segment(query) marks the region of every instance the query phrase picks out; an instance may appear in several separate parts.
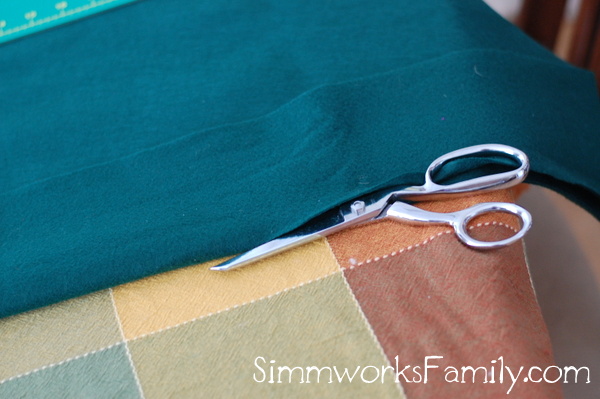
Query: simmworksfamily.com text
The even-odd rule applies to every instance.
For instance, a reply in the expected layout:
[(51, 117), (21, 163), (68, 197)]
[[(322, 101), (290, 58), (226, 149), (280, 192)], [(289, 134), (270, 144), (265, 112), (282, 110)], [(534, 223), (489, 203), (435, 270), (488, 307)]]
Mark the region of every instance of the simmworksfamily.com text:
[(588, 367), (579, 367), (569, 366), (561, 368), (553, 365), (543, 368), (535, 366), (508, 366), (502, 356), (490, 361), (488, 366), (462, 366), (458, 367), (447, 366), (442, 369), (439, 364), (443, 356), (425, 356), (421, 365), (401, 365), (397, 355), (394, 359), (394, 364), (376, 366), (372, 365), (359, 365), (355, 367), (321, 366), (299, 366), (279, 365), (276, 360), (266, 358), (258, 355), (254, 360), (255, 371), (252, 376), (256, 383), (266, 383), (270, 384), (295, 383), (307, 384), (314, 383), (383, 383), (388, 379), (393, 379), (396, 383), (405, 384), (419, 383), (426, 384), (433, 378), (442, 378), (447, 383), (465, 383), (502, 384), (507, 383), (507, 395), (511, 392), (516, 383), (541, 383), (576, 382), (590, 383), (590, 371)]

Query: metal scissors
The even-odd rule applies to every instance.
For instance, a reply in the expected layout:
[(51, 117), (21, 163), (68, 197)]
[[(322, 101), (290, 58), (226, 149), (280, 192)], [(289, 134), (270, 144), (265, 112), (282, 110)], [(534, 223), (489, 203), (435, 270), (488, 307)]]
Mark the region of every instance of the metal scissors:
[[(458, 238), (468, 246), (480, 249), (491, 249), (508, 245), (522, 238), (532, 225), (531, 215), (523, 208), (514, 204), (497, 202), (481, 203), (457, 212), (441, 213), (425, 211), (405, 202), (409, 201), (413, 202), (502, 189), (516, 185), (524, 180), (529, 170), (529, 161), (525, 153), (515, 148), (499, 144), (484, 144), (464, 148), (448, 153), (434, 160), (426, 171), (424, 185), (408, 187), (400, 190), (388, 190), (371, 194), (327, 212), (293, 231), (211, 268), (211, 270), (225, 271), (247, 265), (256, 261), (362, 223), (387, 217), (403, 219), (414, 222), (449, 224), (454, 230)], [(432, 177), (446, 164), (462, 158), (484, 156), (492, 155), (508, 158), (518, 166), (512, 170), (477, 177), (449, 184), (437, 184)], [(491, 242), (476, 240), (468, 234), (468, 222), (476, 216), (492, 212), (504, 212), (518, 216), (521, 226), (517, 233), (506, 239)]]

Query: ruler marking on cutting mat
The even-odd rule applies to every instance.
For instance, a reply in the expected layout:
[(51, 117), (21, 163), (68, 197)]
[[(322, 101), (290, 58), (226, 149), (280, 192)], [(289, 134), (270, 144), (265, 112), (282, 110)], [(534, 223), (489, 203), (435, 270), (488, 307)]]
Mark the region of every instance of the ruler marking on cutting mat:
[(99, 13), (109, 9), (134, 2), (139, 0), (19, 0), (21, 1), (3, 2), (0, 6), (0, 44), (31, 34)]

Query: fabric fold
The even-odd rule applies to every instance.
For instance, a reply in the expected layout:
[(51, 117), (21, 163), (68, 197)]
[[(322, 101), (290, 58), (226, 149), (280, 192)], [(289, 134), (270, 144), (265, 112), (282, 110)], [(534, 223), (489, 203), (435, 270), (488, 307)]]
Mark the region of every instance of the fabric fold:
[[(571, 68), (559, 67), (530, 58), (489, 51), (473, 51), (456, 53), (368, 79), (337, 85), (330, 85), (308, 92), (263, 118), (194, 134), (137, 154), (20, 188), (0, 196), (2, 219), (2, 314), (6, 315), (181, 266), (235, 254), (280, 235), (341, 202), (391, 184), (418, 184), (429, 162), (441, 154), (463, 146), (496, 141), (523, 149), (531, 159), (533, 177), (551, 174), (555, 179), (553, 188), (568, 196), (570, 184), (585, 187), (597, 201), (600, 184), (591, 152), (594, 131), (586, 127), (595, 123), (591, 108), (589, 121), (579, 116), (591, 100), (580, 95), (566, 104), (562, 99), (571, 91), (584, 94), (589, 86), (588, 75)], [(563, 124), (557, 124), (555, 106), (562, 105)], [(580, 133), (565, 146), (563, 139), (572, 130)], [(515, 79), (526, 75), (527, 86)]]

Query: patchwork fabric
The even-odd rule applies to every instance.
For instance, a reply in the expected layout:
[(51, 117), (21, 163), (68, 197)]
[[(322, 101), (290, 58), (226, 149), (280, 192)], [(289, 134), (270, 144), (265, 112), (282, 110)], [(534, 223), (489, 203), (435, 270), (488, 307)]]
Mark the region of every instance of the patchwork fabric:
[(218, 273), (208, 270), (210, 266), (218, 264), (221, 260), (182, 269), (114, 288), (115, 301), (126, 338), (134, 338), (191, 320), (204, 317), (264, 298), (334, 273), (339, 270), (337, 263), (325, 241), (321, 240), (265, 260), (249, 270), (234, 270), (230, 273)]
[[(315, 397), (368, 397), (395, 398), (401, 395), (393, 379), (377, 384), (328, 383), (330, 376), (327, 371), (320, 374), (297, 370), (280, 374), (276, 371), (271, 385), (270, 366), (309, 367), (335, 367), (353, 369), (359, 364), (387, 365), (378, 344), (373, 338), (344, 281), (344, 277), (339, 272), (302, 286), (245, 306), (132, 342), (129, 347), (147, 398), (183, 397), (195, 397), (200, 393), (206, 397), (292, 397), (296, 398)], [(172, 355), (164, 356), (168, 352)]]
[(67, 301), (29, 313), (17, 315), (0, 321), (0, 380), (12, 377), (16, 374), (23, 373), (90, 352), (103, 349), (119, 342), (121, 338), (110, 297), (109, 290), (96, 293)]
[[(498, 250), (482, 252), (464, 247), (446, 227), (418, 227), (399, 222), (384, 222), (348, 230), (238, 270), (222, 273), (207, 270), (215, 261), (165, 273), (60, 304), (0, 320), (2, 351), (0, 397), (55, 397), (58, 391), (65, 397), (184, 398), (215, 397), (329, 397), (426, 398), (451, 397), (504, 397), (510, 386), (507, 375), (503, 383), (484, 383), (483, 372), (475, 373), (476, 382), (446, 383), (442, 369), (430, 369), (428, 384), (411, 382), (395, 373), (407, 365), (423, 367), (424, 356), (444, 356), (435, 363), (440, 367), (457, 366), (489, 367), (502, 356), (507, 365), (545, 367), (552, 364), (551, 346), (529, 279), (521, 244)], [(480, 220), (470, 231), (480, 239), (497, 239), (512, 233), (512, 220)], [(512, 389), (516, 397), (560, 398), (560, 384), (535, 384), (518, 381)], [(439, 210), (463, 208), (474, 202), (507, 200), (513, 196), (507, 191), (425, 205)], [(430, 235), (424, 241), (422, 228)], [(407, 372), (409, 380), (416, 376)]]
[[(438, 355), (445, 357), (436, 361), (441, 370), (451, 366), (459, 368), (466, 365), (487, 368), (476, 377), (498, 380), (502, 362), (513, 368), (537, 366), (545, 369), (553, 364), (548, 336), (530, 283), (521, 245), (514, 245), (494, 251), (471, 251), (455, 244), (455, 239), (449, 233), (432, 237), (426, 243), (344, 270), (347, 280), (390, 360), (397, 356), (406, 364), (421, 365), (425, 356)], [(468, 383), (449, 383), (443, 378), (431, 378), (430, 385), (409, 382), (404, 387), (408, 396), (413, 398), (430, 397), (437, 391), (437, 397), (487, 398), (505, 396), (512, 383), (507, 375), (504, 381), (486, 385), (473, 384), (471, 374)], [(526, 384), (519, 382), (510, 392), (517, 397), (561, 398), (560, 385), (530, 383)], [(484, 240), (501, 239), (507, 234), (505, 226), (492, 225), (479, 232)], [(493, 375), (487, 374), (491, 366), (495, 366)], [(462, 381), (462, 373), (456, 379)]]
[(0, 384), (0, 397), (11, 398), (74, 398), (90, 397), (117, 398), (133, 398), (140, 397), (140, 392), (123, 343), (94, 352), (91, 352), (45, 368), (37, 370), (23, 376), (5, 381)]

